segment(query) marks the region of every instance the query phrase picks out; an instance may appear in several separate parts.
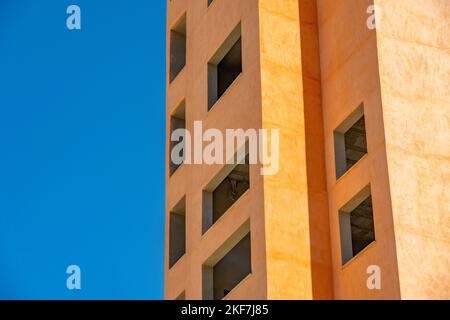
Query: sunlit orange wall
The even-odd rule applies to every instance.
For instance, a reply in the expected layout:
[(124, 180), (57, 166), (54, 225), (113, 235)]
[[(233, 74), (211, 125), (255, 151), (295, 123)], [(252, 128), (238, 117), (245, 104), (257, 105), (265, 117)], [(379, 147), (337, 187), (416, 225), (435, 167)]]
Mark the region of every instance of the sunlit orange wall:
[(377, 31), (377, 44), (380, 70), (381, 90), (389, 175), (398, 263), (401, 298), (406, 299), (450, 299), (450, 108), (450, 0), (375, 0), (380, 12), (380, 27)]
[(280, 170), (276, 175), (264, 177), (264, 209), (267, 259), (267, 287), (269, 299), (311, 299), (315, 298), (328, 299), (332, 298), (330, 245), (329, 238), (327, 198), (324, 171), (324, 154), (322, 119), (320, 100), (320, 80), (316, 15), (314, 3), (300, 6), (298, 0), (260, 0), (260, 43), (262, 107), (262, 124), (265, 129), (280, 129)]

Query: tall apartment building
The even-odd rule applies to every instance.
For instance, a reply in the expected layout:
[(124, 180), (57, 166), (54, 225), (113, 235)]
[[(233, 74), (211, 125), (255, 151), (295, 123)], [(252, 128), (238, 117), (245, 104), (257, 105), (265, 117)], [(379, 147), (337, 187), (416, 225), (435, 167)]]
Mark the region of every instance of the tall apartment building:
[[(165, 296), (169, 299), (450, 299), (450, 31), (450, 0), (169, 0), (167, 7), (167, 140)], [(260, 175), (260, 165), (176, 164), (171, 163), (171, 133), (179, 127), (194, 132), (194, 121), (202, 121), (204, 128), (280, 129), (280, 168), (276, 175)], [(378, 15), (376, 29), (370, 28), (374, 4)]]

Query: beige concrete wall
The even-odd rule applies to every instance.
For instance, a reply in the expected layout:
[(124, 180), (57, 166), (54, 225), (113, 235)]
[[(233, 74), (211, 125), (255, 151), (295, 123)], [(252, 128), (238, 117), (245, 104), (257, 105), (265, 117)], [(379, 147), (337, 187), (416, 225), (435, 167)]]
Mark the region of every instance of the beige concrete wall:
[(377, 32), (378, 51), (387, 157), (399, 270), (401, 299), (450, 299), (450, 291), (450, 139), (450, 0), (376, 0), (381, 15), (381, 25)]
[(309, 241), (308, 197), (307, 184), (304, 120), (302, 94), (302, 72), (300, 56), (299, 8), (297, 0), (260, 0), (261, 89), (262, 93), (262, 124), (265, 129), (280, 129), (280, 170), (276, 175), (264, 177), (264, 207), (266, 235), (268, 299), (312, 299), (311, 263)]
[[(168, 3), (167, 31), (187, 11), (187, 60), (186, 67), (172, 83), (167, 83), (167, 122), (171, 113), (182, 100), (186, 98), (186, 126), (192, 133), (194, 120), (203, 120), (203, 129), (216, 128), (223, 132), (229, 128), (261, 128), (261, 103), (258, 28), (258, 0), (242, 0), (214, 1), (209, 8), (206, 0), (176, 0)], [(264, 237), (263, 194), (262, 181), (258, 166), (250, 166), (250, 189), (217, 222), (212, 228), (202, 235), (202, 189), (221, 171), (222, 165), (183, 165), (170, 177), (166, 172), (166, 220), (169, 210), (186, 194), (186, 217), (187, 231), (186, 254), (170, 271), (167, 264), (168, 226), (166, 221), (166, 245), (165, 294), (166, 299), (174, 299), (185, 289), (187, 299), (202, 299), (202, 264), (214, 254), (233, 235), (236, 230), (250, 218), (252, 262), (252, 274), (230, 293), (226, 298), (267, 299)], [(207, 74), (208, 61), (239, 22), (242, 22), (243, 56), (243, 72), (209, 113), (208, 111)], [(169, 144), (167, 143), (167, 158), (169, 154)], [(167, 138), (171, 134), (167, 130)]]
[(280, 170), (276, 175), (264, 177), (264, 205), (267, 263), (267, 279), (268, 299), (295, 299), (332, 298), (330, 254), (326, 188), (324, 171), (322, 119), (320, 101), (320, 76), (318, 62), (318, 56), (316, 14), (314, 1), (303, 1), (301, 7), (298, 0), (260, 0), (260, 22), (262, 117), (263, 129), (280, 129)]
[[(228, 295), (228, 299), (247, 298), (295, 299), (332, 298), (331, 265), (328, 219), (327, 194), (325, 176), (324, 146), (320, 97), (320, 75), (317, 25), (314, 1), (304, 1), (300, 7), (298, 0), (280, 0), (216, 1), (207, 9), (205, 1), (190, 1), (176, 0), (168, 4), (168, 29), (187, 11), (187, 66), (167, 88), (167, 107), (168, 117), (182, 100), (186, 99), (186, 127), (192, 131), (193, 120), (203, 120), (204, 129), (249, 128), (281, 129), (280, 171), (277, 175), (263, 177), (259, 174), (260, 166), (250, 166), (250, 189), (205, 235), (201, 235), (202, 190), (221, 169), (219, 165), (182, 165), (171, 178), (167, 172), (167, 191), (166, 212), (170, 211), (180, 198), (186, 195), (187, 248), (185, 256), (169, 271), (166, 264), (165, 298), (175, 298), (185, 289), (187, 299), (201, 299), (201, 266), (249, 217), (251, 222), (252, 274)], [(242, 24), (243, 73), (208, 114), (207, 110), (207, 80), (206, 67), (209, 59), (240, 20)], [(305, 30), (300, 34), (301, 24)], [(302, 45), (305, 55), (301, 54)]]
[[(376, 36), (376, 31), (367, 29), (367, 8), (374, 3), (370, 0), (337, 1), (333, 0), (318, 0), (318, 15), (321, 67), (321, 75), (324, 123), (326, 170), (328, 189), (334, 295), (335, 299), (395, 299), (400, 297), (399, 290), (392, 211), (390, 198), (388, 173), (385, 146), (382, 106), (380, 91)], [(341, 257), (339, 221), (338, 211), (368, 184), (371, 184), (373, 207), (373, 211), (376, 241), (343, 266)], [(368, 154), (336, 181), (333, 132), (360, 104), (364, 103), (368, 149)], [(367, 270), (369, 265), (378, 265), (382, 271), (382, 290), (368, 290), (366, 283), (368, 277)]]
[(333, 288), (331, 258), (331, 244), (330, 240), (328, 195), (327, 186), (323, 120), (320, 61), (320, 51), (319, 42), (317, 4), (317, 0), (304, 0), (299, 2), (302, 75), (302, 87), (304, 110), (306, 165), (307, 174), (308, 196), (310, 235), (312, 291), (313, 299), (330, 299), (334, 297)]
[[(250, 189), (217, 222), (206, 234), (202, 235), (202, 191), (221, 170), (221, 165), (183, 165), (170, 177), (166, 172), (166, 243), (165, 298), (174, 299), (184, 291), (187, 299), (202, 299), (202, 264), (222, 250), (225, 242), (250, 219), (252, 273), (228, 295), (226, 299), (356, 299), (449, 298), (450, 282), (448, 271), (450, 264), (450, 202), (447, 190), (450, 180), (450, 89), (450, 34), (448, 30), (450, 3), (446, 0), (215, 0), (208, 9), (206, 0), (173, 0), (168, 2), (167, 31), (183, 14), (187, 13), (187, 66), (172, 83), (167, 83), (167, 137), (169, 133), (170, 116), (184, 98), (186, 102), (186, 126), (192, 132), (194, 120), (203, 120), (204, 129), (251, 128), (280, 129), (280, 172), (274, 176), (260, 176), (260, 166), (250, 165)], [(338, 211), (367, 185), (371, 187), (376, 241), (343, 266), (341, 255)], [(242, 25), (243, 72), (209, 113), (207, 98), (207, 62), (240, 21)], [(368, 154), (340, 178), (336, 180), (333, 131), (363, 102), (366, 124)], [(187, 253), (172, 269), (168, 270), (168, 212), (186, 195)], [(375, 2), (381, 10), (381, 29), (371, 31), (367, 26), (367, 8)], [(372, 265), (381, 267), (381, 290), (368, 290), (366, 269)]]

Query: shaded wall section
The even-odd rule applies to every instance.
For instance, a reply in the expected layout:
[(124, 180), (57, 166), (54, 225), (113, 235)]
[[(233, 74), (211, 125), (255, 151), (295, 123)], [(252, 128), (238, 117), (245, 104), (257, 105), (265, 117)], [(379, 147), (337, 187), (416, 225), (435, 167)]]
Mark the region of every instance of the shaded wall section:
[(317, 19), (317, 0), (303, 0), (299, 2), (301, 55), (304, 111), (305, 125), (305, 142), (309, 217), (311, 257), (312, 294), (314, 299), (333, 299), (333, 287), (331, 263), (331, 253), (328, 211), (328, 200), (325, 170), (325, 156), (321, 91), (320, 54)]
[[(350, 1), (318, 0), (317, 4), (319, 32), (323, 118), (325, 145), (326, 179), (327, 183), (334, 295), (334, 299), (396, 299), (400, 298), (398, 278), (396, 250), (386, 154), (378, 64), (376, 31), (367, 28), (368, 8), (373, 4), (373, 0), (354, 0)], [(369, 185), (372, 201), (374, 226), (376, 238), (374, 242), (348, 261), (342, 258), (341, 249), (339, 211), (351, 202)], [(363, 105), (368, 152), (341, 176), (336, 175), (336, 161), (334, 133), (355, 114), (359, 107)], [(367, 287), (368, 269), (372, 265), (378, 266), (382, 273), (381, 290), (371, 290)]]

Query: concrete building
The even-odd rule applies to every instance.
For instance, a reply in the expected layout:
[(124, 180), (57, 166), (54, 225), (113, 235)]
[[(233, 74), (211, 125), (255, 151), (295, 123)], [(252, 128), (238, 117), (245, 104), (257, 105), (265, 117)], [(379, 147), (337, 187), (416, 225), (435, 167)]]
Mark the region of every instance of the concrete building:
[[(450, 299), (450, 283), (450, 0), (169, 0), (167, 7), (167, 140), (165, 298), (173, 299)], [(193, 121), (202, 121), (204, 128), (280, 129), (280, 171), (275, 175), (260, 175), (260, 165), (172, 164), (170, 134), (179, 127), (193, 131)], [(377, 12), (377, 28), (370, 28), (374, 4)]]

